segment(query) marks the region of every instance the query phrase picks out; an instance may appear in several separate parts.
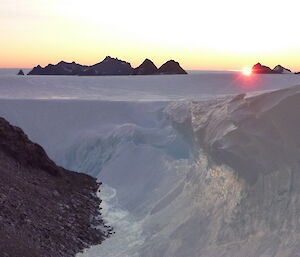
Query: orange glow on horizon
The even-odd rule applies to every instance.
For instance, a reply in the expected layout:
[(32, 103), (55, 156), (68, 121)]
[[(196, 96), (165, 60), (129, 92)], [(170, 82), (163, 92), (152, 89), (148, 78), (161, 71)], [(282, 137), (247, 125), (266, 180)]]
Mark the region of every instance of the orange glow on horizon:
[[(0, 27), (1, 42), (0, 47), (0, 68), (31, 68), (39, 64), (45, 66), (50, 63), (55, 64), (62, 60), (68, 62), (74, 61), (84, 65), (92, 65), (101, 61), (108, 55), (130, 62), (133, 67), (140, 65), (145, 58), (149, 58), (158, 66), (171, 59), (178, 61), (185, 70), (239, 70), (246, 65), (252, 65), (259, 62), (272, 68), (279, 64), (296, 72), (300, 71), (300, 37), (298, 33), (298, 11), (300, 7), (300, 2), (295, 0), (287, 0), (284, 5), (276, 4), (270, 0), (263, 1), (254, 0), (245, 8), (244, 2), (237, 0), (220, 1), (216, 0), (206, 1), (188, 0), (184, 6), (180, 0), (154, 0), (150, 2), (142, 2), (138, 0), (122, 0), (108, 1), (88, 0), (84, 1), (76, 0), (1, 0), (0, 23), (6, 25)], [(278, 20), (278, 16), (285, 21), (268, 27), (268, 34), (261, 22), (267, 20)], [(171, 22), (172, 26), (167, 26), (166, 22)], [(272, 12), (268, 11), (272, 3)]]

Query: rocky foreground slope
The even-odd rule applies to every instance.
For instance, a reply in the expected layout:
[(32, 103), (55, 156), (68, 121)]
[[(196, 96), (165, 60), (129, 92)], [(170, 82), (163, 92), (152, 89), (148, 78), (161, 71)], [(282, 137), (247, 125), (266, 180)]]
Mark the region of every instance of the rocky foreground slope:
[(4, 119), (0, 117), (0, 237), (0, 251), (2, 257), (70, 257), (87, 247), (94, 244), (99, 244), (106, 238), (108, 233), (95, 228), (99, 226), (105, 228), (99, 212), (100, 199), (95, 196), (100, 185), (90, 176), (69, 171), (57, 166), (54, 162), (49, 159), (42, 147), (30, 141), (20, 128), (12, 126)]

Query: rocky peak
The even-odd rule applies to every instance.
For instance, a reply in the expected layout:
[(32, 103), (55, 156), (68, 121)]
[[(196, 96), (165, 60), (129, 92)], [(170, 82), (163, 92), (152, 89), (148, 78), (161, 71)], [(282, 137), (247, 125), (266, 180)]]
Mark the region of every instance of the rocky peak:
[(262, 65), (259, 63), (255, 64), (252, 68), (252, 73), (262, 74), (266, 74), (275, 73), (270, 67)]
[(151, 60), (147, 59), (145, 59), (143, 63), (139, 66), (133, 70), (132, 75), (151, 75), (156, 74), (158, 70), (156, 66)]
[(18, 75), (25, 75), (22, 69), (21, 68), (17, 74)]
[(106, 56), (104, 60), (103, 61), (103, 62), (110, 61), (113, 59), (115, 59), (110, 56)]
[(106, 56), (104, 60), (99, 63), (96, 64), (89, 67), (78, 75), (82, 75), (95, 76), (104, 75), (128, 75), (132, 72), (132, 68), (130, 64), (130, 63), (127, 62), (119, 59), (110, 57), (111, 56)]
[(273, 71), (277, 73), (291, 73), (291, 70), (288, 69), (280, 65), (278, 65), (274, 67)]
[(158, 70), (158, 74), (187, 74), (187, 72), (181, 67), (179, 63), (173, 60), (169, 60), (161, 66)]
[(63, 65), (68, 64), (68, 63), (64, 61), (60, 61), (57, 65)]

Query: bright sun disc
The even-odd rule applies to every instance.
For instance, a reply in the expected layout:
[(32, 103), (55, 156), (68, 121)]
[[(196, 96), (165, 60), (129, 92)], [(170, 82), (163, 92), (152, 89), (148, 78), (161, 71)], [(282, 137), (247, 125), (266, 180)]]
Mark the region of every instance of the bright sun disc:
[(248, 76), (250, 76), (252, 73), (252, 69), (249, 67), (245, 67), (242, 71), (243, 75)]

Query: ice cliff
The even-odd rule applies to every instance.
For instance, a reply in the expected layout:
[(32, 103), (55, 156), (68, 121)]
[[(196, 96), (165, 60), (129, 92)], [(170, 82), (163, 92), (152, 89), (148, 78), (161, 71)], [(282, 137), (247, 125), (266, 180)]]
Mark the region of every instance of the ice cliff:
[[(228, 98), (202, 103), (175, 104), (168, 107), (167, 113), (178, 129), (183, 135), (188, 135), (194, 152), (194, 164), (185, 181), (185, 187), (194, 198), (189, 203), (194, 206), (188, 209), (195, 214), (179, 227), (173, 241), (176, 251), (170, 253), (170, 244), (163, 256), (196, 256), (298, 256), (300, 227), (298, 206), (300, 198), (299, 191), (300, 178), (299, 174), (300, 116), (298, 111), (300, 106), (300, 86), (285, 89), (255, 96), (238, 95), (234, 98)], [(185, 109), (186, 116), (178, 118), (178, 109)]]

